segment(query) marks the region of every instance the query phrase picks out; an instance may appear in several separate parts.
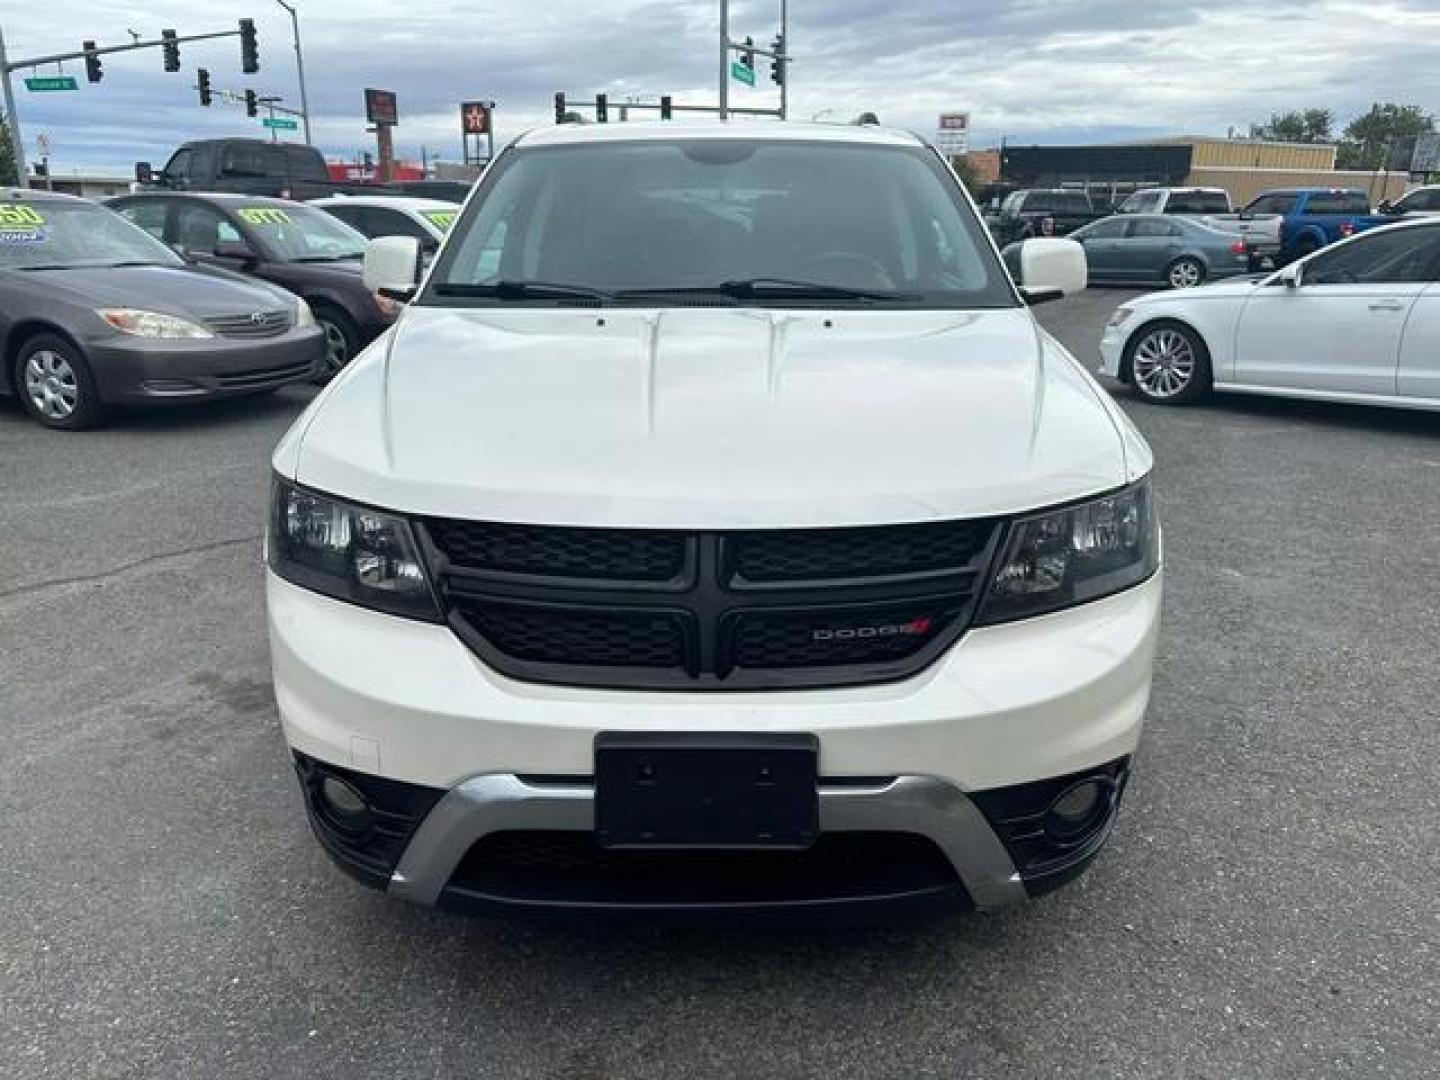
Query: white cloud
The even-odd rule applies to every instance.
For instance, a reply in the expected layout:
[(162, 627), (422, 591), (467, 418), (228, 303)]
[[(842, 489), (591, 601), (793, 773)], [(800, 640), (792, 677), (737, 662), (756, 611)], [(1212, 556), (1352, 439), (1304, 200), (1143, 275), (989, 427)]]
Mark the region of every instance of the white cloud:
[[(1009, 4), (963, 0), (792, 0), (792, 116), (806, 117), (827, 109), (840, 118), (871, 108), (888, 123), (928, 130), (939, 110), (970, 109), (981, 140), (1098, 137), (1154, 132), (1221, 132), (1290, 107), (1328, 106), (1344, 120), (1377, 100), (1395, 100), (1440, 111), (1440, 11), (1432, 0), (1406, 2), (1195, 0), (1013, 0)], [(494, 98), (502, 138), (549, 119), (552, 92), (659, 95), (691, 102), (713, 102), (717, 60), (715, 0), (547, 0), (444, 4), (421, 0), (402, 6), (370, 0), (298, 0), (317, 144), (347, 157), (367, 147), (360, 90), (368, 84), (396, 90), (401, 111), (397, 148), (416, 157), (422, 144), (451, 158), (459, 154), (457, 103), (469, 97)], [(234, 39), (182, 47), (183, 73), (164, 74), (158, 51), (109, 56), (101, 85), (82, 84), (78, 94), (18, 94), (27, 136), (44, 129), (54, 140), (57, 167), (100, 163), (120, 169), (136, 158), (160, 158), (185, 137), (260, 132), (235, 106), (199, 109), (192, 86), (195, 66), (207, 66), (217, 88), (255, 87), (298, 103), (288, 17), (270, 0), (253, 0), (243, 11), (219, 0), (108, 2), (53, 1), (6, 13), (4, 29), (12, 57), (76, 48), (85, 36), (109, 44), (125, 42), (128, 27), (150, 36), (169, 26), (187, 34), (231, 27), (238, 13), (249, 13), (259, 25), (262, 73), (242, 77)], [(766, 42), (776, 30), (778, 0), (735, 0), (732, 32)], [(756, 90), (734, 87), (735, 103), (772, 104), (776, 98), (762, 61)]]

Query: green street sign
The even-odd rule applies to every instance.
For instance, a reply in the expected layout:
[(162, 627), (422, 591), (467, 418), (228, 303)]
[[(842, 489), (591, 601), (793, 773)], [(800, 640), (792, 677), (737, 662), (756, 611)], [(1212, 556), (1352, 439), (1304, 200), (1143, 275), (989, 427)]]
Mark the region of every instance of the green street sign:
[(298, 130), (298, 124), (296, 120), (280, 117), (267, 117), (262, 120), (262, 125), (267, 128), (282, 130)]
[(54, 76), (52, 77), (25, 77), (24, 82), (27, 90), (33, 92), (72, 91), (78, 90), (76, 79), (72, 76)]
[(731, 76), (739, 82), (753, 87), (755, 84), (755, 73), (753, 69), (738, 61), (732, 61), (730, 70)]

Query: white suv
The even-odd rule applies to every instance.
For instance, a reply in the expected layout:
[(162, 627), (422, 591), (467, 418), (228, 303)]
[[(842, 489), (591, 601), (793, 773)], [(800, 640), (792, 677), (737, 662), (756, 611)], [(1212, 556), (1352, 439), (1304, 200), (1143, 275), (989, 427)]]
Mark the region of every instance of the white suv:
[(414, 239), (374, 239), (365, 260), (370, 285), (410, 302), (396, 324), (316, 398), (277, 448), (266, 591), (276, 696), (316, 836), (342, 869), (406, 899), (453, 908), (757, 910), (1017, 902), (1059, 885), (1087, 866), (1109, 835), (1146, 711), (1161, 601), (1159, 532), (1149, 482), (1152, 454), (1126, 418), (1026, 307), (1085, 284), (1083, 252), (1069, 240), (1027, 241), (1013, 284), (971, 203), (939, 155), (912, 136), (870, 126), (665, 123), (558, 127), (522, 136), (490, 167), (425, 278)]

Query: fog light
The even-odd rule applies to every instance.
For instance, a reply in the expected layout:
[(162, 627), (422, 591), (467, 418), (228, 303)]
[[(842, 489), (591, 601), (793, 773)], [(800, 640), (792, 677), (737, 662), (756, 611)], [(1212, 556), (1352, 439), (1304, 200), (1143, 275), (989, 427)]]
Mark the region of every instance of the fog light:
[(338, 827), (352, 831), (360, 831), (368, 827), (370, 817), (368, 803), (360, 792), (347, 782), (335, 776), (326, 776), (321, 783), (319, 791), (319, 800), (326, 815)]
[(1102, 821), (1109, 807), (1111, 785), (1101, 777), (1079, 781), (1065, 790), (1052, 802), (1045, 815), (1045, 830), (1053, 839), (1063, 842), (1077, 840), (1087, 835)]

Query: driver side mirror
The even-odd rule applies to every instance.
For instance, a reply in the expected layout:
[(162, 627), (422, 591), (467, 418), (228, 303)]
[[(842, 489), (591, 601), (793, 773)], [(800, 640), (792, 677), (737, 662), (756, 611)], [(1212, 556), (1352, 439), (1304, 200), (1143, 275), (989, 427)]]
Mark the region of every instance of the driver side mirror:
[(387, 298), (406, 302), (413, 298), (423, 272), (422, 249), (417, 238), (406, 236), (385, 236), (372, 239), (366, 244), (363, 262), (363, 280), (369, 290)]
[(1380, 202), (1376, 208), (1379, 214), (1390, 214), (1395, 212), (1395, 207), (1391, 200), (1385, 199)]
[(248, 264), (254, 262), (255, 256), (249, 245), (241, 241), (221, 241), (216, 243), (212, 253), (216, 257)]
[(1083, 247), (1078, 241), (1064, 238), (1035, 238), (1007, 247), (1004, 253), (1005, 260), (1027, 304), (1033, 305), (1053, 301), (1084, 290), (1088, 282), (1088, 261)]

